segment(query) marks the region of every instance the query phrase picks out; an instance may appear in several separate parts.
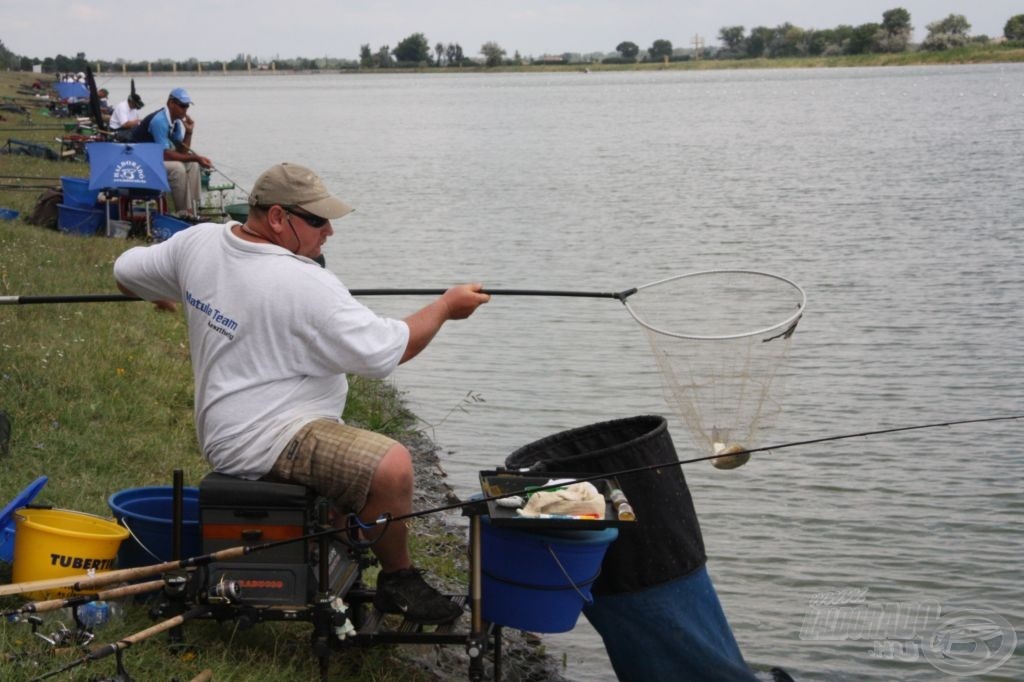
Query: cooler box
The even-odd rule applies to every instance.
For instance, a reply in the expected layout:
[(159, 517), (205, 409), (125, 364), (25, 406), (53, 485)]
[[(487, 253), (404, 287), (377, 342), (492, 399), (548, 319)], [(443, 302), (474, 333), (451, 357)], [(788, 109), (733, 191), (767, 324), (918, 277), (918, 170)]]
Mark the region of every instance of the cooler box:
[[(244, 480), (212, 472), (202, 480), (199, 487), (202, 552), (206, 554), (239, 546), (250, 546), (300, 537), (308, 533), (311, 526), (309, 512), (314, 494), (303, 486), (293, 484)], [(259, 551), (235, 560), (209, 564), (210, 585), (225, 580), (238, 582), (247, 602), (271, 605), (305, 605), (316, 584), (308, 559), (308, 542), (298, 541)]]
[(157, 214), (152, 217), (152, 232), (153, 236), (156, 241), (165, 241), (178, 232), (183, 230), (192, 226), (192, 224), (164, 214)]
[(58, 204), (58, 229), (64, 233), (82, 236), (95, 236), (104, 224), (106, 217), (103, 209), (75, 207), (64, 204)]
[(88, 189), (89, 179), (60, 176), (63, 195), (63, 202), (65, 205), (77, 208), (92, 208), (96, 206), (99, 192)]

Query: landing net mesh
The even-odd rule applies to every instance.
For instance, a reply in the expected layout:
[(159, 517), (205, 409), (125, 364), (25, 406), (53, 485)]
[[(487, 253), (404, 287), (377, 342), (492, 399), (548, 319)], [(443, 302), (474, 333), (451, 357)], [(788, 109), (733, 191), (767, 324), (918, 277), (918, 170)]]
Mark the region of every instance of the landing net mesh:
[(631, 315), (643, 326), (661, 372), (667, 403), (680, 415), (699, 453), (707, 455), (754, 447), (758, 427), (781, 409), (772, 387), (790, 347), (792, 335), (807, 303), (805, 294), (797, 284), (776, 275), (746, 270), (714, 270), (677, 276), (642, 286), (624, 302)]

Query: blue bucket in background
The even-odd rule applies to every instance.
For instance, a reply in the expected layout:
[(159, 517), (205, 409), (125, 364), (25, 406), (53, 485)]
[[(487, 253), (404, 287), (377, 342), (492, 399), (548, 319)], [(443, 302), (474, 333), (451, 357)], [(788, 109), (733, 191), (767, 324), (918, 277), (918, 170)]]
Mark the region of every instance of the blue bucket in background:
[[(150, 486), (122, 490), (111, 495), (108, 504), (117, 522), (129, 531), (130, 537), (122, 543), (117, 556), (118, 569), (145, 566), (173, 560), (173, 486)], [(199, 490), (194, 487), (184, 487), (183, 492), (183, 522), (181, 559), (201, 555), (201, 535), (199, 523)]]
[(96, 190), (89, 190), (89, 183), (88, 179), (72, 177), (62, 176), (60, 178), (63, 195), (63, 199), (62, 203), (68, 206), (76, 208), (92, 208), (96, 206), (99, 192)]
[(535, 532), (493, 526), (486, 514), (481, 518), (482, 586), (482, 610), (484, 619), (492, 623), (538, 633), (553, 633), (570, 631), (575, 625), (584, 605), (592, 602), (591, 587), (599, 574), (602, 561), (609, 546), (618, 536), (618, 530), (613, 527), (597, 530)]
[(64, 204), (58, 204), (58, 228), (61, 233), (83, 236), (96, 236), (105, 219), (105, 212), (101, 209), (96, 209), (71, 206)]
[(164, 214), (157, 214), (152, 217), (152, 235), (156, 241), (164, 241), (171, 238), (175, 234), (192, 226), (193, 224)]

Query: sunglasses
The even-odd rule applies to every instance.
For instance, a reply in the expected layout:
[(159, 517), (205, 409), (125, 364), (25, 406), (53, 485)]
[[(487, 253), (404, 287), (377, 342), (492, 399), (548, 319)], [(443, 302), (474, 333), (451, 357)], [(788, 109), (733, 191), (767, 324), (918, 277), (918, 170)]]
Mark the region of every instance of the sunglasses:
[(285, 207), (285, 211), (301, 219), (308, 224), (311, 228), (318, 229), (322, 228), (329, 220), (325, 218), (318, 216), (290, 207)]

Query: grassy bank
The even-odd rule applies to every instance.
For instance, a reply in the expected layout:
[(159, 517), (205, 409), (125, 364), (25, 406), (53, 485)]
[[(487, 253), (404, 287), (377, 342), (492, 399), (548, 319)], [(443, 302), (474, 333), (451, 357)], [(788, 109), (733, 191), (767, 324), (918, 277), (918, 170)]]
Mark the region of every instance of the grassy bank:
[[(0, 408), (10, 413), (14, 428), (9, 452), (0, 465), (0, 496), (5, 502), (41, 474), (50, 477), (37, 502), (110, 517), (107, 499), (115, 491), (147, 485), (169, 485), (173, 469), (183, 469), (187, 485), (196, 485), (208, 469), (198, 452), (192, 420), (192, 382), (183, 315), (160, 313), (146, 303), (9, 306), (0, 308)], [(318, 679), (308, 647), (309, 625), (266, 625), (239, 634), (231, 624), (202, 623), (188, 626), (189, 641), (202, 643), (187, 658), (171, 656), (160, 637), (132, 649), (125, 665), (138, 680), (190, 679), (203, 668), (214, 669), (214, 680), (282, 681)], [(116, 240), (71, 237), (41, 228), (16, 224), (0, 227), (0, 295), (111, 292), (111, 265), (126, 243)], [(0, 679), (25, 680), (73, 659), (54, 655), (40, 639), (31, 636), (28, 624), (0, 622), (0, 651), (7, 655), (28, 654), (32, 664), (0, 663)], [(386, 648), (335, 656), (332, 665), (340, 680), (435, 679), (398, 664)], [(358, 411), (346, 417), (401, 429), (409, 424), (388, 386), (356, 382)], [(151, 625), (144, 607), (131, 607), (125, 619), (100, 631), (100, 641), (108, 641)], [(448, 556), (433, 556), (420, 562), (442, 573), (453, 563)], [(98, 671), (113, 672), (113, 659), (95, 665)], [(22, 601), (11, 597), (0, 601), (1, 608), (12, 608)], [(458, 557), (458, 546), (448, 548)], [(69, 623), (67, 611), (59, 617)]]
[[(186, 485), (196, 485), (208, 469), (198, 451), (192, 418), (192, 378), (183, 313), (159, 313), (148, 303), (0, 305), (0, 409), (9, 413), (13, 426), (9, 450), (0, 463), (0, 500), (4, 504), (41, 474), (49, 478), (36, 502), (110, 517), (107, 499), (115, 491), (149, 485), (170, 485), (173, 470), (183, 469)], [(309, 648), (309, 624), (268, 624), (241, 632), (234, 623), (195, 622), (186, 627), (187, 640), (196, 646), (183, 656), (172, 655), (162, 634), (131, 649), (124, 665), (137, 680), (189, 680), (208, 667), (217, 681), (294, 682), (318, 679), (317, 667)], [(118, 255), (133, 243), (115, 239), (74, 237), (18, 221), (0, 221), (0, 296), (115, 292), (111, 266)], [(24, 623), (0, 622), (0, 679), (17, 682), (60, 667), (81, 655), (71, 651), (57, 655)], [(332, 657), (332, 680), (433, 680), (437, 677), (402, 653), (383, 646)], [(404, 437), (413, 423), (388, 384), (355, 380), (346, 420)], [(0, 185), (56, 184), (61, 175), (87, 176), (87, 164), (0, 156)], [(414, 528), (414, 553), (422, 565), (452, 580), (463, 553), (459, 539), (424, 523)], [(98, 632), (97, 642), (109, 642), (152, 625), (144, 605), (129, 605), (124, 616)], [(23, 121), (8, 113), (0, 126), (38, 126), (37, 131), (19, 131), (18, 139), (45, 141), (57, 134), (47, 128), (59, 124), (34, 113)], [(0, 186), (0, 206), (28, 213), (41, 190), (24, 191)], [(59, 677), (70, 681), (114, 674), (113, 657)], [(0, 74), (0, 96), (32, 76)], [(48, 617), (39, 632), (53, 633), (57, 621), (72, 622), (66, 609)], [(0, 598), (0, 609), (19, 607), (23, 599)], [(0, 582), (10, 581), (11, 566), (0, 562)]]

